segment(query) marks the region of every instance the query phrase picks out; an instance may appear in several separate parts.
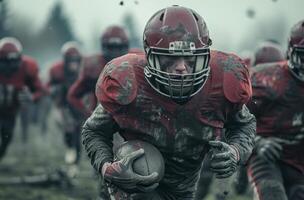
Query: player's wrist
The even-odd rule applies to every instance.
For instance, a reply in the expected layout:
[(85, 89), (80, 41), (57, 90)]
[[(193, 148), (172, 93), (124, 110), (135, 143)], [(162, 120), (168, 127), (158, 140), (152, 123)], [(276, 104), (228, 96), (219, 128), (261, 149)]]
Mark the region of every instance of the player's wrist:
[(105, 178), (105, 174), (108, 167), (112, 165), (111, 164), (110, 162), (107, 162), (103, 164), (100, 171), (103, 178), (104, 176)]

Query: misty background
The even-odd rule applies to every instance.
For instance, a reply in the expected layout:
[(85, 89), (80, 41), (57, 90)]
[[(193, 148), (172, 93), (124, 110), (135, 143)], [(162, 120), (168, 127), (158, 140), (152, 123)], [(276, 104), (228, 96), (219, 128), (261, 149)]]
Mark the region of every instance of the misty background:
[(61, 57), (60, 50), (63, 43), (70, 40), (75, 40), (80, 43), (84, 54), (89, 54), (99, 52), (100, 48), (99, 38), (107, 26), (115, 24), (125, 27), (130, 37), (131, 47), (142, 47), (142, 35), (145, 24), (150, 17), (158, 10), (167, 6), (174, 5), (186, 6), (195, 10), (204, 18), (208, 26), (213, 43), (211, 48), (241, 54), (244, 52), (252, 52), (261, 41), (270, 40), (277, 42), (285, 50), (287, 43), (288, 34), (291, 26), (304, 17), (303, 12), (304, 0), (174, 0), (110, 0), (7, 0), (2, 0), (0, 4), (0, 38), (4, 36), (13, 36), (18, 38), (24, 46), (24, 53), (36, 58), (42, 71), (43, 71), (53, 62)]

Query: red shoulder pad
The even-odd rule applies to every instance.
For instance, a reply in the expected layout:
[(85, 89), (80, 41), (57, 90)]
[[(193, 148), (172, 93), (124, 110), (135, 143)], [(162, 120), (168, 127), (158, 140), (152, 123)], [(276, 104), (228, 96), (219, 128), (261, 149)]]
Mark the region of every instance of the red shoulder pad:
[(284, 93), (285, 90), (288, 85), (288, 80), (290, 76), (290, 73), (289, 73), (287, 61), (283, 61), (281, 62), (269, 63), (265, 63), (255, 66), (252, 70), (251, 80), (252, 82), (252, 86), (255, 90), (255, 92), (260, 91), (256, 89), (259, 88), (264, 88), (267, 93), (270, 97), (275, 97), (279, 96)]
[(64, 69), (63, 62), (61, 61), (59, 61), (57, 62), (51, 66), (49, 74), (50, 75), (50, 79), (55, 80), (63, 80), (64, 78), (64, 71), (63, 67)]
[(104, 106), (109, 109), (112, 109), (108, 106), (115, 104), (124, 105), (130, 104), (135, 98), (137, 94), (137, 83), (135, 73), (133, 68), (134, 66), (134, 58), (137, 55), (131, 54), (127, 54), (127, 55), (117, 58), (108, 63), (104, 69), (99, 78), (96, 87), (96, 95), (99, 101)]
[(224, 95), (230, 102), (244, 104), (248, 102), (252, 95), (252, 91), (249, 73), (249, 71), (244, 62), (238, 57), (236, 55), (219, 52), (214, 52), (211, 56), (215, 59), (214, 64), (219, 66), (212, 68), (213, 76), (219, 76), (216, 74), (222, 74), (223, 86)]
[(37, 62), (32, 58), (27, 56), (23, 56), (22, 59), (22, 64), (24, 64), (26, 72), (27, 75), (33, 77), (31, 76), (35, 76), (38, 75), (39, 69)]

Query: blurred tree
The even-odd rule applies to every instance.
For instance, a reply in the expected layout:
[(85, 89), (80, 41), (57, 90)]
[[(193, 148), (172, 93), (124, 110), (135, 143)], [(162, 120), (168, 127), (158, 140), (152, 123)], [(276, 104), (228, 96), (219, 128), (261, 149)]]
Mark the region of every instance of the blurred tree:
[(131, 48), (136, 47), (142, 47), (142, 42), (140, 37), (139, 36), (139, 30), (134, 19), (134, 17), (132, 13), (128, 13), (124, 15), (123, 20), (124, 26), (126, 27), (128, 34)]
[(9, 32), (7, 26), (7, 20), (8, 12), (7, 1), (2, 1), (4, 0), (0, 1), (0, 38), (5, 37), (3, 36), (8, 36), (9, 34)]
[(39, 51), (42, 53), (42, 59), (47, 61), (57, 59), (61, 56), (60, 53), (61, 46), (67, 41), (76, 40), (76, 38), (72, 29), (71, 25), (70, 20), (64, 12), (64, 9), (62, 3), (58, 1), (54, 6), (51, 11), (49, 15), (48, 19), (41, 30), (38, 36)]

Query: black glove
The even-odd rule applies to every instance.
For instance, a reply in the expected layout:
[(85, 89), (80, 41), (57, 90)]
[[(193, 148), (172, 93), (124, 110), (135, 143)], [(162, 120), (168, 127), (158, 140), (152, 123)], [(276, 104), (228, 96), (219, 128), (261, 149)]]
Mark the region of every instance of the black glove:
[(211, 171), (215, 173), (216, 178), (226, 178), (230, 176), (236, 171), (239, 160), (239, 153), (236, 147), (220, 141), (210, 141), (209, 143), (211, 150), (212, 153), (210, 161), (210, 167)]
[(281, 155), (283, 148), (282, 149), (282, 144), (287, 143), (282, 139), (274, 137), (266, 137), (268, 138), (261, 137), (257, 137), (256, 140), (256, 147), (255, 147), (257, 155), (259, 156), (266, 160), (270, 162), (273, 162), (279, 159)]
[(102, 174), (105, 180), (121, 189), (126, 192), (131, 193), (149, 192), (155, 189), (158, 185), (158, 174), (159, 173), (155, 172), (147, 176), (143, 176), (138, 174), (133, 171), (132, 165), (134, 160), (138, 158), (144, 154), (144, 149), (140, 149), (126, 156), (122, 159), (111, 163), (105, 163), (102, 168)]

